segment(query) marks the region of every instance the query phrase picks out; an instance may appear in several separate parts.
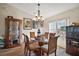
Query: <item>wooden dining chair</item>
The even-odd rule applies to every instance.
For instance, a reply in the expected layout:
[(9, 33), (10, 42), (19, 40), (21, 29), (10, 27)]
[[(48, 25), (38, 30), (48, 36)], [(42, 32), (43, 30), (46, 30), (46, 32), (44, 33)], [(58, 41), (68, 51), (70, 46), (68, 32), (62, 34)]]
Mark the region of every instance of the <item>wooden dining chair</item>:
[(29, 39), (27, 35), (23, 34), (24, 36), (24, 44), (25, 42), (24, 51), (24, 55), (27, 55), (29, 50)]
[(35, 38), (35, 32), (30, 32), (30, 40), (36, 39)]
[(49, 36), (55, 36), (56, 33), (49, 33)]
[(40, 47), (36, 44), (34, 47), (33, 43), (38, 43), (36, 42), (30, 42), (28, 36), (24, 34), (23, 33), (24, 37), (25, 46), (24, 49), (24, 55), (30, 54), (28, 55), (30, 56), (31, 55), (31, 51), (34, 51), (38, 48)]
[(53, 36), (49, 38), (49, 40), (48, 44), (42, 46), (41, 51), (42, 49), (42, 54), (46, 53), (48, 55), (54, 52), (56, 57), (57, 44), (57, 41), (58, 37)]
[(45, 38), (48, 39), (49, 32), (45, 32)]
[(54, 37), (56, 33), (49, 33), (49, 37), (50, 39), (53, 35)]

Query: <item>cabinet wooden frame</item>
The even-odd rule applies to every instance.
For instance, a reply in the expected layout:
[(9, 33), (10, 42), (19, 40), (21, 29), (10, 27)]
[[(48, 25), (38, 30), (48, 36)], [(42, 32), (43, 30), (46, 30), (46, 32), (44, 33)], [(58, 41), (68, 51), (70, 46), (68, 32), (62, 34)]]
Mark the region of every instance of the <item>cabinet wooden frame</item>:
[[(14, 18), (11, 16), (7, 16), (9, 17), (5, 18), (5, 37), (4, 44), (5, 42), (4, 47), (5, 48), (9, 48), (14, 47), (20, 45), (20, 41), (22, 38), (22, 20)], [(10, 33), (10, 23), (11, 21), (15, 22), (19, 22), (19, 33), (18, 40), (18, 44), (14, 44), (16, 45), (11, 44)]]

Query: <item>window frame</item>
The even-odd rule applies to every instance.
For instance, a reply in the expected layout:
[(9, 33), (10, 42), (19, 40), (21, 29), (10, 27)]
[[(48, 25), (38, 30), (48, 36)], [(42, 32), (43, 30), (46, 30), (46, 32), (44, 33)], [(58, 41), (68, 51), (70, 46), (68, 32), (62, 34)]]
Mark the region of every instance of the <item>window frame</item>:
[[(60, 27), (63, 27), (68, 25), (70, 25), (66, 23), (70, 20), (68, 19), (63, 19), (65, 18), (58, 20), (50, 22), (49, 24), (55, 22), (56, 22), (55, 27), (56, 27), (54, 31), (54, 29), (50, 29), (49, 27), (51, 27), (50, 25), (48, 28), (49, 33), (54, 32), (52, 33), (56, 32), (57, 29), (61, 29), (59, 28), (58, 27), (59, 23), (58, 25), (59, 21), (60, 23), (64, 21), (62, 20), (66, 21), (63, 23), (64, 25), (60, 25)], [(64, 23), (65, 23), (66, 24), (64, 24)]]

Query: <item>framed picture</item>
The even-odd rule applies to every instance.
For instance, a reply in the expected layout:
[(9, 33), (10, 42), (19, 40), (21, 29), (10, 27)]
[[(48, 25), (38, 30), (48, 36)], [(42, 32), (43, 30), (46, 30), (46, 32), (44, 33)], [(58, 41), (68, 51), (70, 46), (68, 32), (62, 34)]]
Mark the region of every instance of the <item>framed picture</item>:
[(32, 29), (32, 19), (28, 18), (23, 18), (23, 28), (24, 30), (28, 30)]
[(33, 23), (33, 28), (36, 29), (39, 27), (43, 27), (43, 25), (44, 21), (39, 21), (41, 22), (36, 21), (32, 21)]
[(36, 21), (33, 21), (33, 29), (37, 29), (38, 26)]

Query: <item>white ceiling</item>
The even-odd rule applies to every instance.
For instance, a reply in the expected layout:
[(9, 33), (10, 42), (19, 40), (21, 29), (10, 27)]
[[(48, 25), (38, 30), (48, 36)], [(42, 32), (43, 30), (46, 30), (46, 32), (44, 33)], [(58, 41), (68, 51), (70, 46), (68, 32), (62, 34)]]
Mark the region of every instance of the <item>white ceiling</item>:
[[(41, 15), (45, 17), (43, 18), (47, 18), (53, 16), (57, 14), (68, 10), (79, 6), (79, 3), (41, 3), (40, 6)], [(31, 15), (35, 16), (35, 14), (36, 14), (38, 9), (37, 8), (37, 4), (35, 3), (10, 3), (8, 4), (23, 11)]]

